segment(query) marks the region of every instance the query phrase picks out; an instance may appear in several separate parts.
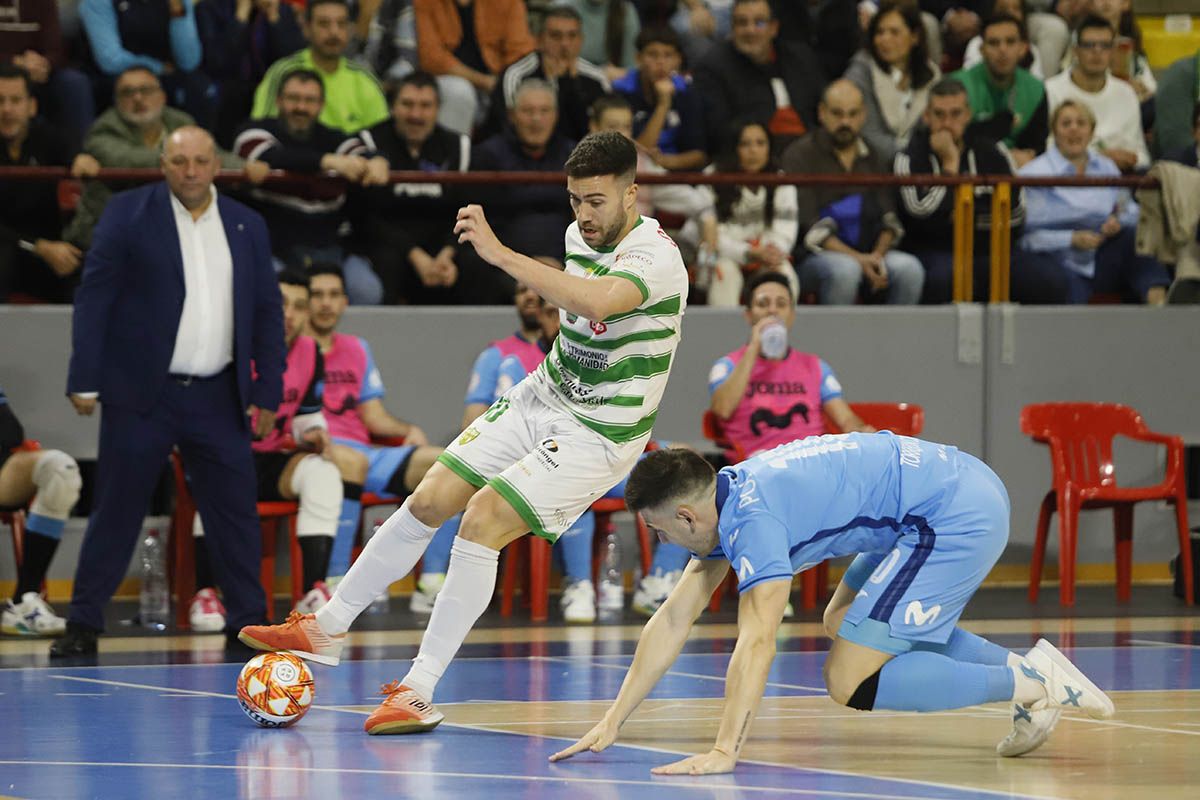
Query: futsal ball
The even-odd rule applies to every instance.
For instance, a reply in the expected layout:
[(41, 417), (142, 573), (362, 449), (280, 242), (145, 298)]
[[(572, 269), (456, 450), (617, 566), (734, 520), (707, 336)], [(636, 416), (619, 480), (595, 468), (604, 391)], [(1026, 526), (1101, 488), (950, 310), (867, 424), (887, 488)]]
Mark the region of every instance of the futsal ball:
[(256, 656), (246, 663), (237, 679), (237, 694), (240, 706), (249, 717), (261, 726), (270, 728), (287, 727), (298, 721), (309, 709), (314, 697), (314, 680), (310, 669), (302, 659), (288, 652), (267, 652)]

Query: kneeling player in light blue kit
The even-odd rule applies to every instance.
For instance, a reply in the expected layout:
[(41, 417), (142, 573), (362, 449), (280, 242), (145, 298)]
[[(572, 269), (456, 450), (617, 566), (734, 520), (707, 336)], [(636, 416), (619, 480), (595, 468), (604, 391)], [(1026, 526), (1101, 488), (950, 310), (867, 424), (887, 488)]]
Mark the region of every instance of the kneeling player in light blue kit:
[(585, 749), (598, 752), (615, 741), (620, 727), (678, 656), (693, 624), (732, 564), (739, 580), (738, 638), (727, 673), (725, 709), (713, 750), (655, 770), (659, 773), (703, 774), (733, 769), (761, 697), (775, 651), (775, 640), (794, 574), (831, 557), (859, 554), (836, 591), (824, 617), (833, 641), (823, 671), (832, 700), (858, 710), (938, 711), (1002, 701), (1014, 704), (1014, 729), (996, 749), (1002, 755), (1021, 755), (1044, 743), (1063, 709), (1075, 709), (1097, 719), (1113, 715), (1113, 703), (1048, 641), (1041, 640), (1022, 657), (956, 626), (962, 611), (1004, 549), (1009, 533), (1009, 501), (1002, 482), (983, 462), (953, 447), (886, 433), (808, 437), (776, 448), (716, 473), (700, 455), (688, 450), (658, 451), (647, 456), (631, 473), (625, 500), (662, 539), (687, 547), (694, 556), (678, 585), (644, 629), (631, 667), (616, 699), (601, 721), (577, 743), (550, 758), (559, 761)]

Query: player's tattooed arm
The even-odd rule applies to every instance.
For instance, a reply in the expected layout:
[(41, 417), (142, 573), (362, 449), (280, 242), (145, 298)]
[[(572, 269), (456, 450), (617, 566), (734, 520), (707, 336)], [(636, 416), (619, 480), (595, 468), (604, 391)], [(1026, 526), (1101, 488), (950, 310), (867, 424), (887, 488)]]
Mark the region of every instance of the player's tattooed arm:
[(712, 774), (732, 771), (747, 737), (765, 687), (768, 673), (775, 655), (775, 638), (789, 597), (791, 584), (790, 578), (785, 580), (763, 581), (741, 595), (738, 613), (738, 639), (727, 672), (724, 710), (716, 742), (709, 752), (653, 769), (654, 774)]

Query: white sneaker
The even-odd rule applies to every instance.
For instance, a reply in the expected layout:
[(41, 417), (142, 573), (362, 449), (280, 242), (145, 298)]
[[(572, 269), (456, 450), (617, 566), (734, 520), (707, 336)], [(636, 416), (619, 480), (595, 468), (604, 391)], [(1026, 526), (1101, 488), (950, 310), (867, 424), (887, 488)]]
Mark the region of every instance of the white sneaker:
[(646, 616), (652, 616), (663, 603), (680, 578), (682, 572), (678, 570), (662, 574), (652, 573), (643, 577), (639, 583), (632, 600), (632, 608), (637, 612)]
[(1061, 710), (1057, 708), (1048, 708), (1040, 710), (1031, 710), (1018, 703), (1012, 703), (1013, 725), (1011, 732), (996, 746), (996, 753), (1003, 757), (1017, 757), (1033, 751), (1045, 743), (1053, 731), (1061, 716)]
[(314, 583), (313, 588), (295, 605), (295, 610), (301, 614), (314, 614), (328, 603), (332, 596), (331, 592), (324, 581), (318, 581)]
[(566, 622), (586, 624), (595, 622), (596, 616), (596, 602), (594, 586), (590, 580), (576, 580), (566, 587), (560, 599), (560, 605)]
[(189, 606), (189, 621), (191, 629), (196, 632), (217, 632), (225, 629), (226, 619), (226, 611), (213, 588), (204, 588), (195, 594)]
[(417, 585), (410, 598), (410, 611), (417, 614), (426, 615), (431, 614), (437, 596), (444, 584), (446, 576), (444, 573), (423, 573), (418, 581)]
[(1039, 639), (1034, 648), (1030, 650), (1020, 668), (1028, 676), (1043, 683), (1046, 691), (1045, 698), (1029, 705), (1029, 710), (1058, 709), (1081, 711), (1094, 719), (1107, 719), (1114, 715), (1115, 707), (1111, 700), (1056, 648), (1045, 639)]
[(37, 592), (26, 592), (21, 599), (21, 603), (14, 605), (10, 600), (0, 616), (0, 629), (4, 634), (24, 636), (47, 636), (64, 634), (66, 627), (66, 620), (56, 615), (46, 601)]

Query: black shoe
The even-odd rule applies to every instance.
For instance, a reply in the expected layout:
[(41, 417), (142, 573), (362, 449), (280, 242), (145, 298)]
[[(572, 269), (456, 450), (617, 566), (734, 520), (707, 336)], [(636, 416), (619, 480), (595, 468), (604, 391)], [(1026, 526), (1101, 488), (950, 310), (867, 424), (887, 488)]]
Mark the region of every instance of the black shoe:
[(93, 629), (68, 621), (65, 634), (51, 643), (49, 654), (51, 658), (62, 658), (91, 655), (95, 655), (98, 650), (97, 644), (98, 632)]

